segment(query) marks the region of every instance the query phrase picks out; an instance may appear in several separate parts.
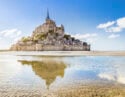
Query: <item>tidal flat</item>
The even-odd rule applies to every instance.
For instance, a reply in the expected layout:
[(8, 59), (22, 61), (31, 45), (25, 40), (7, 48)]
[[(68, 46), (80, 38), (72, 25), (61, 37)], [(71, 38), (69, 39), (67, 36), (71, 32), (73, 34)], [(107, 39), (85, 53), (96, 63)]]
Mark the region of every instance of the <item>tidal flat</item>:
[(38, 56), (30, 55), (18, 55), (7, 52), (5, 55), (5, 53), (0, 54), (0, 97), (125, 97), (125, 69), (124, 71), (125, 65), (125, 56), (54, 56), (56, 57), (48, 56), (50, 57), (37, 55)]
[(125, 56), (125, 51), (13, 51), (5, 50), (1, 50), (0, 53), (0, 55), (13, 55), (28, 56), (45, 56), (49, 57), (47, 56), (55, 57), (59, 57), (70, 56), (74, 57), (75, 56), (79, 56), (77, 57), (82, 56)]

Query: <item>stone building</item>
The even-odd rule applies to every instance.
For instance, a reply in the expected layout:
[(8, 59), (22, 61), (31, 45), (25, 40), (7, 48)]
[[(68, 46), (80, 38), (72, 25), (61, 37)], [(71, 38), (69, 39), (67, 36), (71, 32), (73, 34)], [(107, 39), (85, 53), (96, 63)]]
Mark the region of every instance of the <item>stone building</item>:
[(56, 24), (55, 21), (51, 20), (49, 15), (49, 11), (47, 11), (47, 16), (45, 20), (45, 23), (44, 23), (36, 28), (33, 32), (31, 36), (25, 37), (24, 37), (17, 42), (17, 43), (11, 46), (10, 50), (23, 51), (90, 51), (90, 45), (88, 43), (80, 41), (81, 40), (75, 39), (75, 38), (71, 36), (66, 34), (65, 31), (64, 27), (61, 23), (61, 25), (59, 28)]
[(63, 27), (62, 23), (60, 27), (57, 27), (55, 22), (51, 19), (50, 20), (49, 13), (47, 10), (47, 15), (45, 23), (44, 23), (36, 28), (33, 32), (33, 35), (37, 33), (42, 33), (55, 32), (61, 35), (64, 35), (64, 25)]

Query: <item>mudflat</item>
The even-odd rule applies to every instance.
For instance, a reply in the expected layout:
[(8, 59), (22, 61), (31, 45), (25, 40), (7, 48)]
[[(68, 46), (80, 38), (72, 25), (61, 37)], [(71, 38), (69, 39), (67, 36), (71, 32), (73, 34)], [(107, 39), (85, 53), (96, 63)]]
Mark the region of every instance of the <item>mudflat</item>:
[(30, 56), (31, 55), (34, 56), (32, 55), (36, 56), (38, 55), (39, 56), (125, 56), (125, 51), (0, 51), (0, 54), (11, 55), (25, 55), (23, 56), (28, 55)]
[(106, 85), (102, 84), (104, 85), (93, 84), (85, 85), (80, 84), (76, 86), (74, 85), (68, 85), (64, 87), (60, 87), (53, 89), (43, 90), (39, 87), (40, 88), (35, 88), (33, 87), (29, 89), (27, 88), (22, 88), (18, 89), (18, 88), (13, 89), (13, 88), (5, 90), (1, 90), (0, 93), (0, 97), (125, 97), (125, 88), (123, 86), (119, 85)]

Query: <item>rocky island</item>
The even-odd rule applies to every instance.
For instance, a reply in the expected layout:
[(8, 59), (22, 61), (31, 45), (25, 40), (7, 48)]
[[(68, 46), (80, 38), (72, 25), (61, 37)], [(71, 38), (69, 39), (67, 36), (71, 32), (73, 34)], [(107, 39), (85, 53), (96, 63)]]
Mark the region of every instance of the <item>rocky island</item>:
[(59, 27), (57, 27), (55, 22), (51, 19), (50, 20), (49, 13), (47, 10), (47, 16), (45, 21), (46, 22), (36, 28), (33, 32), (31, 36), (26, 37), (22, 37), (22, 39), (20, 39), (17, 43), (12, 45), (10, 49), (10, 50), (15, 51), (90, 51), (90, 46), (87, 42), (83, 42), (79, 40), (74, 38), (67, 34), (65, 32), (64, 26), (62, 25)]

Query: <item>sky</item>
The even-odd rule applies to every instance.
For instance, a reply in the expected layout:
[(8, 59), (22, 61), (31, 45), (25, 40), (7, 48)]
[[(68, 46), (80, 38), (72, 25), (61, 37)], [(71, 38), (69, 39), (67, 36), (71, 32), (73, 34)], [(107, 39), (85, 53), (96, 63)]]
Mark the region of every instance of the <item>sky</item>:
[(125, 0), (1, 0), (0, 3), (0, 49), (7, 49), (13, 44), (17, 42), (21, 37), (26, 36), (30, 36), (35, 28), (45, 22), (45, 20), (47, 12), (47, 8), (49, 9), (50, 17), (51, 19), (55, 21), (57, 25), (59, 25), (63, 24), (65, 28), (65, 33), (72, 34), (70, 35), (74, 37), (87, 42), (92, 45), (91, 46), (91, 50), (101, 50), (110, 51), (125, 50), (125, 9)]

